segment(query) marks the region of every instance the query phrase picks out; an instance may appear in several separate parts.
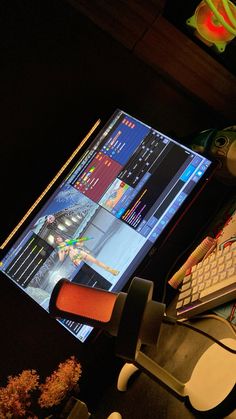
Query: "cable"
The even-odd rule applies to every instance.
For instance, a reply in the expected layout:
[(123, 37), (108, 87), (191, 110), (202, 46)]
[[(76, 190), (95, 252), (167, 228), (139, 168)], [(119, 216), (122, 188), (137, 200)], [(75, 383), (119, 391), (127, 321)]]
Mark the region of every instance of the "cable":
[(227, 30), (232, 34), (236, 36), (236, 29), (231, 26), (227, 23), (223, 17), (218, 11), (216, 7), (213, 3), (212, 0), (204, 0), (217, 18), (219, 22), (223, 25), (226, 30)]
[[(169, 324), (173, 325), (174, 324), (188, 328), (206, 337), (211, 340), (215, 343), (222, 347), (224, 349), (234, 354), (236, 354), (236, 349), (231, 348), (226, 345), (211, 335), (201, 329), (195, 327), (185, 321), (182, 321), (178, 320), (174, 317), (164, 315), (163, 319), (163, 323)], [(197, 315), (196, 317), (193, 319), (197, 319)]]
[(222, 3), (224, 7), (226, 13), (232, 25), (236, 28), (236, 19), (233, 14), (229, 4), (230, 2), (227, 0), (222, 0)]
[[(221, 14), (219, 12), (217, 9), (217, 7), (213, 4), (212, 0), (204, 0), (217, 18), (220, 23), (224, 26), (224, 28), (228, 30), (231, 34), (236, 35), (236, 29), (228, 24)], [(227, 4), (226, 8), (227, 7), (230, 9), (228, 5), (228, 0), (226, 0)], [(231, 18), (228, 15), (227, 10), (226, 12), (229, 19)], [(232, 25), (234, 25), (234, 24), (231, 20)], [(232, 15), (231, 9), (230, 12)], [(233, 18), (234, 20), (234, 15)], [(225, 0), (221, 0), (223, 1)]]
[(207, 319), (212, 318), (220, 321), (227, 325), (228, 327), (234, 335), (235, 337), (236, 335), (236, 326), (234, 326), (231, 322), (226, 319), (215, 314), (205, 314), (207, 315), (202, 315), (196, 316), (191, 319), (192, 321), (196, 320)]
[(231, 348), (226, 345), (217, 339), (210, 335), (206, 332), (193, 326), (188, 323), (183, 322), (179, 320), (176, 320), (176, 324), (180, 326), (183, 326), (192, 330), (198, 333), (203, 335), (214, 342), (215, 343), (222, 347), (224, 349), (234, 354), (236, 354), (236, 349)]

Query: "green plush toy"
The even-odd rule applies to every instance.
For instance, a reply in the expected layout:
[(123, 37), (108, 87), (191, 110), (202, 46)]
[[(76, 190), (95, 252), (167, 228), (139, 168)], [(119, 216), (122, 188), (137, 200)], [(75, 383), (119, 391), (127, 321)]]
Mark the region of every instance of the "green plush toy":
[(190, 147), (195, 151), (199, 153), (208, 156), (210, 159), (219, 161), (219, 166), (216, 175), (223, 183), (231, 185), (236, 185), (236, 125), (225, 128), (221, 130), (213, 129), (209, 129), (202, 132), (191, 140)]

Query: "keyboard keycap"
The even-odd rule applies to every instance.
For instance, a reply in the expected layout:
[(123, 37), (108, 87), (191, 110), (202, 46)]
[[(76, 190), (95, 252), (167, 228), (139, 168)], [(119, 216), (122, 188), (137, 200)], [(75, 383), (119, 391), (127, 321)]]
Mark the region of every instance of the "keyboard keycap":
[(228, 301), (235, 300), (236, 298), (236, 241), (232, 245), (214, 252), (203, 261), (192, 268), (191, 274), (185, 276), (182, 287), (176, 307), (177, 311), (177, 317), (190, 317), (218, 306)]
[(181, 288), (181, 292), (182, 292), (190, 288), (191, 287), (191, 283), (189, 280), (187, 283), (183, 284)]
[(181, 292), (180, 297), (182, 299), (186, 298), (187, 297), (191, 294), (191, 289), (189, 289), (183, 292)]
[(200, 296), (200, 294), (198, 293), (196, 293), (192, 295), (191, 301), (193, 302), (198, 300)]
[(212, 294), (222, 289), (222, 287), (226, 287), (236, 283), (236, 279), (235, 275), (232, 275), (232, 276), (223, 281), (219, 282), (218, 283), (211, 286), (212, 287), (207, 288), (201, 292), (200, 297), (201, 298), (202, 298), (210, 294)]

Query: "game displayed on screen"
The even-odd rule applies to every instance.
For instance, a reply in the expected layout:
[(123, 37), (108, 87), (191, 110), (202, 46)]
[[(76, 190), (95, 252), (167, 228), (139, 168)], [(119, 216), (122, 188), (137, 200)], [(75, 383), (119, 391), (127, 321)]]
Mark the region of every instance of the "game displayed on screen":
[[(0, 269), (26, 293), (47, 311), (51, 293), (56, 283), (62, 278), (66, 278), (73, 282), (107, 290), (118, 291), (122, 289), (159, 237), (168, 226), (174, 216), (182, 207), (189, 194), (195, 189), (212, 164), (208, 159), (196, 153), (156, 130), (122, 111), (118, 109), (93, 141), (65, 179), (60, 184), (3, 258)], [(93, 328), (64, 319), (59, 322), (82, 342), (86, 340)]]

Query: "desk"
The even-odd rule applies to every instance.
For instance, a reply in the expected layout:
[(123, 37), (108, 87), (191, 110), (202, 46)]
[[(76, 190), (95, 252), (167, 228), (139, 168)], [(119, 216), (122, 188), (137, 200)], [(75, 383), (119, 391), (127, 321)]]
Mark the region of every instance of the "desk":
[[(185, 404), (177, 399), (159, 384), (155, 382), (144, 373), (139, 373), (131, 382), (127, 392), (122, 393), (117, 391), (115, 382), (104, 395), (99, 404), (93, 419), (103, 419), (109, 415), (112, 411), (117, 411), (122, 415), (122, 419), (191, 419), (196, 417), (188, 409)], [(157, 351), (153, 349), (146, 349), (145, 352), (167, 370), (180, 380), (184, 382), (188, 380), (197, 361), (206, 349), (211, 345), (211, 341), (203, 336), (191, 330), (175, 325), (174, 326), (163, 324), (161, 330)], [(220, 340), (225, 337), (233, 337), (233, 333), (228, 326), (221, 321), (216, 319), (205, 319), (194, 322), (195, 326), (202, 329)], [(234, 412), (229, 418), (235, 419), (236, 415)]]

